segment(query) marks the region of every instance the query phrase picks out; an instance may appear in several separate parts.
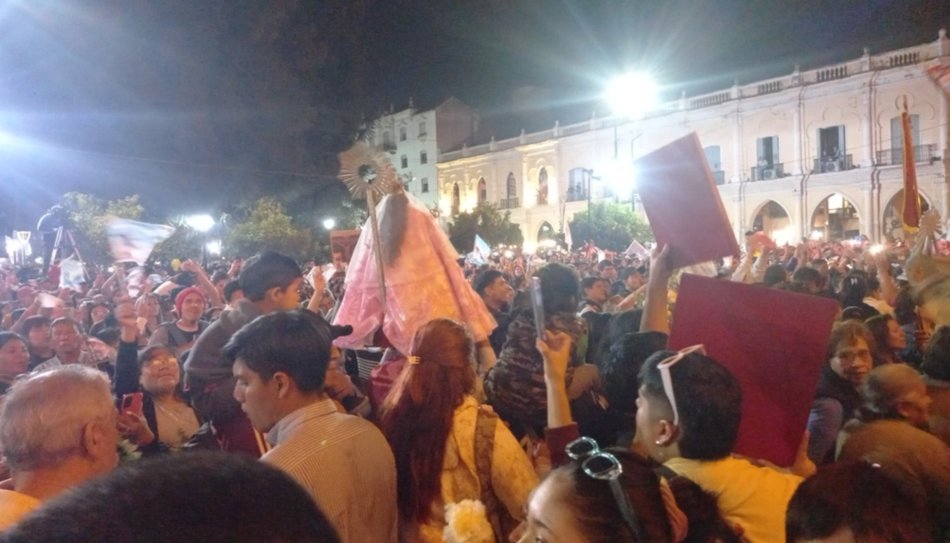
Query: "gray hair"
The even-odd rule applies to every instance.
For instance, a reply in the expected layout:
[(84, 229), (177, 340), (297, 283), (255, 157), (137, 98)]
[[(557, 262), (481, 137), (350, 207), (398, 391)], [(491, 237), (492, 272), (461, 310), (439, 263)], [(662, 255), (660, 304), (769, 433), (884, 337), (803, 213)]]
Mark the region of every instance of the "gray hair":
[(98, 420), (108, 420), (115, 411), (108, 377), (103, 372), (78, 364), (72, 364), (28, 376), (15, 382), (6, 395), (0, 413), (0, 450), (11, 470), (33, 470), (55, 466), (77, 452), (81, 446), (83, 429), (88, 423)]
[(922, 384), (922, 379), (916, 370), (904, 364), (886, 364), (872, 370), (861, 389), (861, 393), (863, 400), (862, 413), (865, 419), (886, 418), (903, 418), (898, 411), (898, 405), (915, 386)]

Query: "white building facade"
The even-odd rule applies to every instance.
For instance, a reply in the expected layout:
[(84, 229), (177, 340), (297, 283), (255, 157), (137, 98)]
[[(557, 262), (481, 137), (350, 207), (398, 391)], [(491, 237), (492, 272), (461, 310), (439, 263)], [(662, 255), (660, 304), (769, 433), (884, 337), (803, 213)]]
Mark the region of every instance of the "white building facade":
[(633, 160), (695, 130), (702, 142), (726, 210), (737, 236), (748, 230), (764, 230), (779, 241), (792, 241), (819, 233), (830, 240), (865, 235), (878, 242), (893, 234), (903, 187), (901, 105), (906, 97), (910, 112), (918, 184), (925, 208), (937, 208), (945, 220), (950, 212), (948, 142), (950, 131), (950, 98), (927, 74), (927, 68), (950, 61), (950, 42), (942, 29), (936, 42), (876, 55), (867, 53), (851, 61), (771, 79), (669, 103), (641, 120), (602, 118), (504, 140), (442, 153), (438, 165), (439, 208), (444, 215), (470, 210), (484, 200), (511, 211), (512, 220), (521, 226), (527, 250), (535, 246), (542, 231), (562, 231), (575, 212), (586, 210), (589, 196), (594, 202), (616, 193), (630, 195), (634, 179)]
[(371, 124), (374, 128), (369, 138), (369, 143), (388, 152), (390, 159), (406, 189), (431, 209), (438, 204), (438, 187), (436, 163), (440, 152), (457, 147), (472, 136), (477, 126), (476, 116), (470, 107), (453, 97), (446, 100), (433, 109), (421, 111), (414, 108), (411, 101), (408, 108), (382, 116)]

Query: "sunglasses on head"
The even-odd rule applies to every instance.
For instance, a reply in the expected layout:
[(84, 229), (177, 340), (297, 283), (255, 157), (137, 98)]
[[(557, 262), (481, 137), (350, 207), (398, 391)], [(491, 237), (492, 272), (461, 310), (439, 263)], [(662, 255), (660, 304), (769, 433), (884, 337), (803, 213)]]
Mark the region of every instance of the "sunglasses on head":
[(695, 353), (706, 355), (703, 345), (699, 344), (682, 349), (675, 354), (663, 360), (657, 365), (660, 375), (664, 391), (671, 406), (673, 413), (673, 425), (679, 425), (678, 410), (670, 371), (673, 366), (682, 360), (688, 355)]
[(635, 513), (626, 491), (622, 488), (619, 479), (623, 472), (622, 466), (618, 458), (610, 452), (600, 450), (598, 443), (593, 438), (581, 437), (567, 444), (565, 451), (568, 457), (575, 461), (580, 463), (582, 470), (585, 474), (594, 479), (607, 481), (610, 487), (616, 504), (624, 520), (637, 542), (644, 541)]

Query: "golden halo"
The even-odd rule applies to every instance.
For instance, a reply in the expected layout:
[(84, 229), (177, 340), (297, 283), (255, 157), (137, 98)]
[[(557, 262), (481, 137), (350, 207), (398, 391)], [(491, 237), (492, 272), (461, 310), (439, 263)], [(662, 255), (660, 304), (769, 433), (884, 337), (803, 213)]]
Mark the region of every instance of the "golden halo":
[(338, 155), (341, 167), (338, 178), (345, 183), (353, 196), (357, 198), (365, 198), (368, 192), (372, 192), (380, 196), (394, 192), (400, 186), (396, 178), (396, 172), (385, 153), (371, 147), (363, 142), (357, 142), (352, 147)]

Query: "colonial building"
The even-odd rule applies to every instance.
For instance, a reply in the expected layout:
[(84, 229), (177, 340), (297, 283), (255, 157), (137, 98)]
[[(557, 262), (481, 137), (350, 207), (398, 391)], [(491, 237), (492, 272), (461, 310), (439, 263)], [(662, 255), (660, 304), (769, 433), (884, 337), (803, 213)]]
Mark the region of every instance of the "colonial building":
[(882, 241), (894, 232), (902, 191), (902, 158), (901, 103), (906, 96), (912, 121), (912, 136), (919, 189), (926, 208), (934, 206), (945, 220), (950, 214), (948, 139), (950, 129), (950, 99), (927, 74), (927, 68), (950, 61), (950, 43), (943, 29), (935, 42), (875, 55), (866, 50), (860, 58), (789, 75), (667, 103), (641, 120), (608, 117), (532, 133), (441, 153), (438, 165), (439, 207), (445, 215), (467, 210), (486, 200), (510, 211), (513, 222), (520, 224), (529, 250), (537, 243), (539, 235), (562, 230), (574, 214), (587, 209), (588, 199), (616, 198), (630, 200), (637, 176), (632, 170), (633, 160), (694, 130), (700, 137), (730, 220), (737, 234), (760, 228), (782, 242), (820, 234), (828, 239), (846, 239), (860, 234)]
[(369, 136), (370, 143), (388, 152), (392, 163), (408, 191), (430, 208), (436, 207), (438, 200), (438, 192), (436, 163), (440, 152), (459, 147), (465, 141), (471, 137), (477, 127), (477, 119), (472, 109), (458, 99), (451, 97), (432, 109), (420, 110), (414, 108), (411, 99), (408, 108), (383, 115), (372, 123), (373, 130)]

